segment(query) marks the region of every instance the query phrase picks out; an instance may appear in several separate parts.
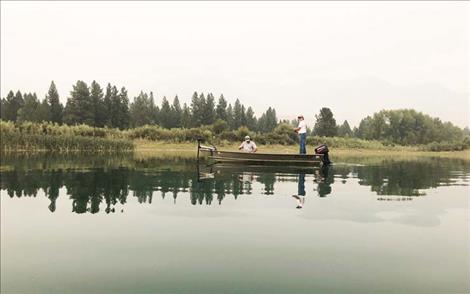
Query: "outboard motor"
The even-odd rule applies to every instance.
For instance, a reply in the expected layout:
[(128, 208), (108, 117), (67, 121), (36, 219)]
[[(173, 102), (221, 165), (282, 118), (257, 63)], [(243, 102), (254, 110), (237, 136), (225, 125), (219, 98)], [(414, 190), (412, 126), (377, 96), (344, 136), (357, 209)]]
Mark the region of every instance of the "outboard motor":
[(323, 154), (323, 164), (326, 165), (330, 165), (331, 163), (331, 161), (329, 159), (329, 150), (326, 144), (322, 144), (320, 145), (313, 150), (315, 150), (315, 154)]

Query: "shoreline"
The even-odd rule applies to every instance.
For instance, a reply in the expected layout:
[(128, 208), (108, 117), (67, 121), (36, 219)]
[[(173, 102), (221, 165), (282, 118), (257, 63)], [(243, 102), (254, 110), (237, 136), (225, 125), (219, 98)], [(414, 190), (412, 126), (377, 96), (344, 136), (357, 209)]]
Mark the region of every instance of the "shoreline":
[[(2, 155), (24, 155), (53, 154), (67, 155), (68, 154), (91, 154), (105, 157), (114, 154), (133, 154), (134, 156), (143, 158), (148, 157), (158, 157), (167, 154), (172, 156), (176, 154), (184, 156), (196, 156), (197, 150), (197, 144), (194, 142), (175, 143), (160, 141), (154, 141), (137, 139), (132, 141), (135, 149), (122, 151), (104, 150), (96, 152), (84, 150), (71, 150), (67, 152), (61, 152), (38, 149), (34, 150), (15, 150), (1, 151)], [(330, 147), (330, 156), (332, 159), (346, 157), (353, 158), (365, 157), (402, 158), (400, 159), (423, 157), (456, 158), (470, 161), (470, 150), (456, 151), (424, 151), (412, 146), (391, 146), (386, 148), (356, 148)], [(265, 153), (298, 154), (298, 145), (276, 145), (258, 145), (258, 152)], [(217, 146), (219, 150), (228, 151), (237, 151), (238, 144), (232, 143)], [(314, 146), (307, 145), (307, 153), (312, 155)]]
[[(470, 160), (470, 150), (456, 151), (441, 151), (437, 152), (427, 151), (421, 151), (413, 147), (391, 147), (388, 149), (366, 149), (330, 148), (330, 157), (358, 157), (371, 156), (376, 157), (380, 156), (387, 157), (422, 157), (420, 156), (429, 157), (456, 158)], [(172, 143), (158, 142), (143, 140), (134, 140), (135, 145), (134, 154), (139, 155), (149, 155), (167, 152), (169, 153), (180, 152), (188, 154), (193, 153), (196, 155), (197, 143)], [(298, 145), (267, 145), (263, 146), (258, 146), (258, 152), (269, 153), (277, 153), (296, 154), (298, 151)], [(236, 151), (239, 144), (229, 144), (218, 148), (224, 151)], [(307, 146), (307, 153), (313, 153), (313, 146)]]

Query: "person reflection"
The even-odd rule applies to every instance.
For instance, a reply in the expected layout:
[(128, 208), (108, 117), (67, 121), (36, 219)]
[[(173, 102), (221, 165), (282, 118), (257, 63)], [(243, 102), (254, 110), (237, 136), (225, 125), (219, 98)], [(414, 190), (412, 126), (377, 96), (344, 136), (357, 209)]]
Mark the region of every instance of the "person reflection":
[(321, 169), (316, 172), (316, 175), (314, 181), (318, 184), (316, 189), (319, 197), (325, 197), (330, 194), (331, 194), (332, 190), (331, 185), (334, 181), (334, 179), (333, 175), (329, 172), (330, 166), (326, 165), (325, 165), (320, 168)]
[(305, 189), (305, 173), (300, 173), (298, 176), (298, 190), (296, 195), (292, 195), (296, 200), (297, 204), (296, 208), (300, 210), (303, 206), (305, 202), (305, 194), (306, 196)]

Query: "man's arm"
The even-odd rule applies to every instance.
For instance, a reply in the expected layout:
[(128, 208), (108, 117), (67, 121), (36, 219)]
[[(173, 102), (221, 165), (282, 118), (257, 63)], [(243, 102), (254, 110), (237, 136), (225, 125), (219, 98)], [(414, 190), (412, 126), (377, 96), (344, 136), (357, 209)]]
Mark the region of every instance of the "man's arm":
[(242, 144), (237, 148), (240, 150), (243, 148), (244, 143), (240, 143)]
[(251, 152), (255, 153), (257, 151), (257, 147), (255, 143), (253, 143), (253, 151)]

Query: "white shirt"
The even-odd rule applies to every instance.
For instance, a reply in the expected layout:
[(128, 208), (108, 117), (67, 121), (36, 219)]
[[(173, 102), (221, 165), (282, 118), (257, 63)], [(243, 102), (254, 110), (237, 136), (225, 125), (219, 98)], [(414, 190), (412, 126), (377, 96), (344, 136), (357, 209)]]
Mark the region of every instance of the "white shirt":
[(301, 120), (303, 121), (299, 121), (298, 128), (299, 128), (301, 129), (297, 132), (300, 134), (306, 133), (307, 131), (307, 126), (305, 120)]
[(245, 152), (252, 152), (257, 148), (256, 144), (252, 141), (248, 142), (244, 141), (242, 144), (242, 150)]

